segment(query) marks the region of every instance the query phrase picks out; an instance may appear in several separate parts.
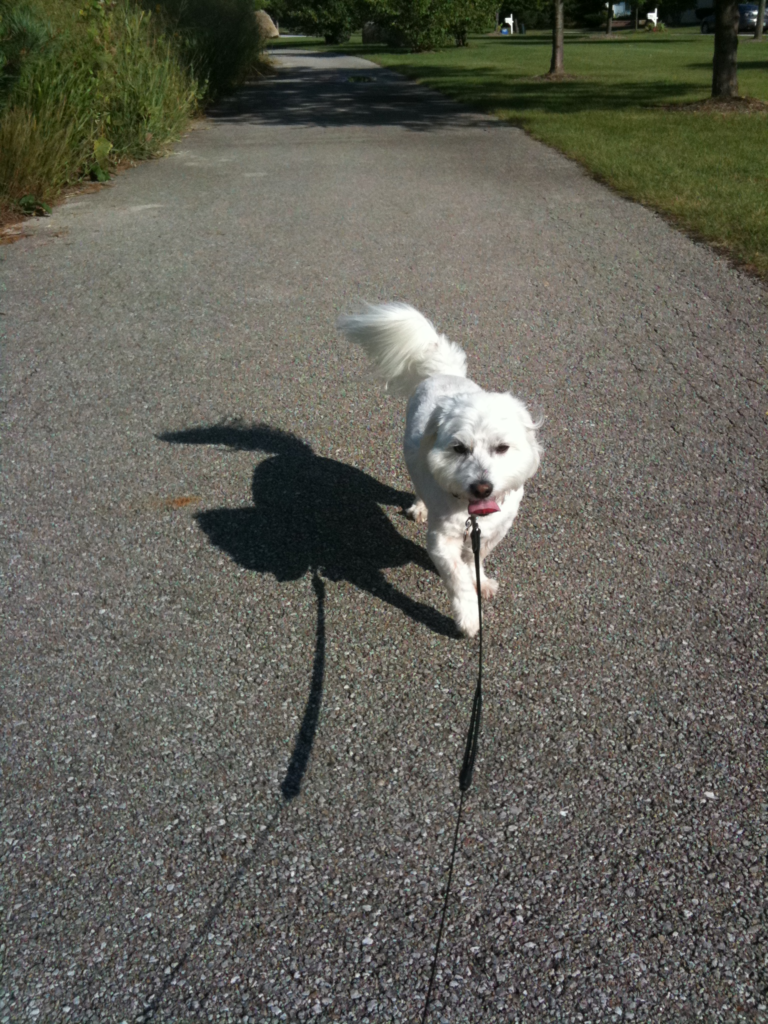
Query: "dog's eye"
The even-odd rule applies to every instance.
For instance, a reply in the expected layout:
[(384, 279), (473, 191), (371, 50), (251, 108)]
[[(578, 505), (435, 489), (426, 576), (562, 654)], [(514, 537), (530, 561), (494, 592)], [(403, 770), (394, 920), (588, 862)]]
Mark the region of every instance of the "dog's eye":
[(496, 454), (503, 454), (508, 451), (510, 446), (507, 444), (501, 444), (496, 446), (495, 450)]
[(460, 455), (464, 455), (468, 454), (469, 449), (464, 445), (460, 443), (453, 444), (453, 449), (456, 453)]

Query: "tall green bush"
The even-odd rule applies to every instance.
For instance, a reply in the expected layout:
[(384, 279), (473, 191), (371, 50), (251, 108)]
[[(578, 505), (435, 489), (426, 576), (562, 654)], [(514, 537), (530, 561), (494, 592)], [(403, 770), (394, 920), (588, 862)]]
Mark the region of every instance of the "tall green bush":
[[(198, 100), (199, 88), (190, 73), (181, 64), (171, 42), (154, 30), (149, 15), (126, 0), (91, 0), (82, 8), (73, 0), (27, 0), (23, 4), (5, 0), (0, 9), (0, 49), (6, 70), (0, 117), (0, 205), (7, 207), (30, 195), (43, 202), (51, 202), (66, 184), (90, 172), (104, 178), (108, 164), (123, 159), (139, 159), (156, 154), (182, 131)], [(18, 50), (19, 25), (33, 26), (27, 33), (36, 41), (19, 61), (12, 58)]]
[(148, 13), (121, 2), (102, 30), (106, 53), (99, 76), (98, 105), (101, 109), (100, 134), (112, 144), (116, 158), (142, 159), (152, 156), (181, 134), (202, 92), (191, 73), (181, 65), (171, 41), (150, 31)]
[(236, 88), (260, 66), (262, 42), (255, 18), (255, 0), (152, 0), (144, 0), (160, 13), (165, 25), (176, 41), (186, 62), (192, 69), (198, 81), (205, 83), (207, 94), (214, 97)]
[(26, 3), (15, 3), (11, 0), (0, 0), (0, 104), (4, 101), (21, 74), (23, 66), (37, 55), (42, 47), (50, 38), (52, 30), (50, 24)]
[(49, 204), (66, 184), (89, 174), (103, 181), (117, 161), (154, 157), (178, 137), (202, 100), (237, 86), (258, 65), (261, 44), (252, 0), (167, 0), (146, 10), (135, 0), (0, 0), (0, 216), (23, 199)]

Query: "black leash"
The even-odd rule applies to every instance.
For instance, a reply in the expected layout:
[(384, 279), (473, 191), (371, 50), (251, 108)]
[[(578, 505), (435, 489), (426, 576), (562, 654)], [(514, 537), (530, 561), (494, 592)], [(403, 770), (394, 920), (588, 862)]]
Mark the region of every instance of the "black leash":
[(451, 888), (453, 871), (462, 816), (465, 794), (472, 782), (481, 722), (482, 701), (483, 634), (480, 571), (480, 550), (481, 534), (475, 515), (471, 515), (468, 521), (471, 526), (471, 541), (475, 564), (479, 621), (479, 658), (478, 677), (473, 700), (470, 722), (465, 747), (463, 761), (459, 776), (460, 799), (449, 867), (447, 885), (441, 915), (433, 963), (421, 1023), (426, 1024), (436, 975), (440, 948)]
[(480, 569), (480, 551), (481, 533), (477, 523), (476, 515), (470, 517), (471, 523), (471, 542), (475, 561), (478, 607), (479, 623), (479, 654), (478, 677), (473, 702), (469, 728), (466, 742), (463, 762), (459, 778), (459, 783), (462, 794), (469, 788), (472, 782), (480, 729), (482, 705), (483, 634), (482, 607)]

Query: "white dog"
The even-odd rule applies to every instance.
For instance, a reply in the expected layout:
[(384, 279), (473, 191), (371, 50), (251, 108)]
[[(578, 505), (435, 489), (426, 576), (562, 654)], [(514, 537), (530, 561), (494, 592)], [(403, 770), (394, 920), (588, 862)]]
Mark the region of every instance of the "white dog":
[[(340, 317), (337, 327), (349, 340), (362, 346), (393, 393), (408, 398), (404, 444), (405, 458), (418, 500), (406, 511), (415, 521), (428, 523), (427, 548), (449, 592), (455, 621), (464, 635), (475, 636), (479, 627), (473, 555), (466, 525), (469, 514), (483, 515), (480, 564), (506, 535), (518, 511), (526, 481), (535, 474), (540, 460), (537, 427), (525, 405), (509, 393), (488, 393), (466, 377), (466, 355), (460, 347), (438, 334), (433, 325), (412, 306), (396, 303), (366, 307), (361, 314)], [(498, 583), (486, 577), (481, 567), (481, 592), (486, 599), (494, 597)]]

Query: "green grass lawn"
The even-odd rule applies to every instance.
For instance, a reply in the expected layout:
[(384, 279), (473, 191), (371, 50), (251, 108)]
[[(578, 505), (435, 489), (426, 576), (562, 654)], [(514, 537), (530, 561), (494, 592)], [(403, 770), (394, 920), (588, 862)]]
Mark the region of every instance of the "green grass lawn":
[[(719, 246), (768, 279), (768, 108), (723, 113), (710, 110), (691, 112), (685, 106), (709, 98), (714, 38), (693, 27), (657, 33), (622, 31), (612, 37), (566, 32), (565, 71), (574, 78), (554, 82), (541, 78), (549, 69), (551, 34), (532, 32), (523, 37), (473, 37), (469, 47), (417, 54), (352, 42), (336, 50), (364, 56), (435, 89), (468, 106), (519, 125), (536, 138), (562, 151), (621, 193), (661, 211), (690, 232)], [(768, 102), (768, 39), (761, 44), (741, 35), (738, 49), (740, 94)], [(282, 46), (299, 44), (299, 40), (283, 40)]]

